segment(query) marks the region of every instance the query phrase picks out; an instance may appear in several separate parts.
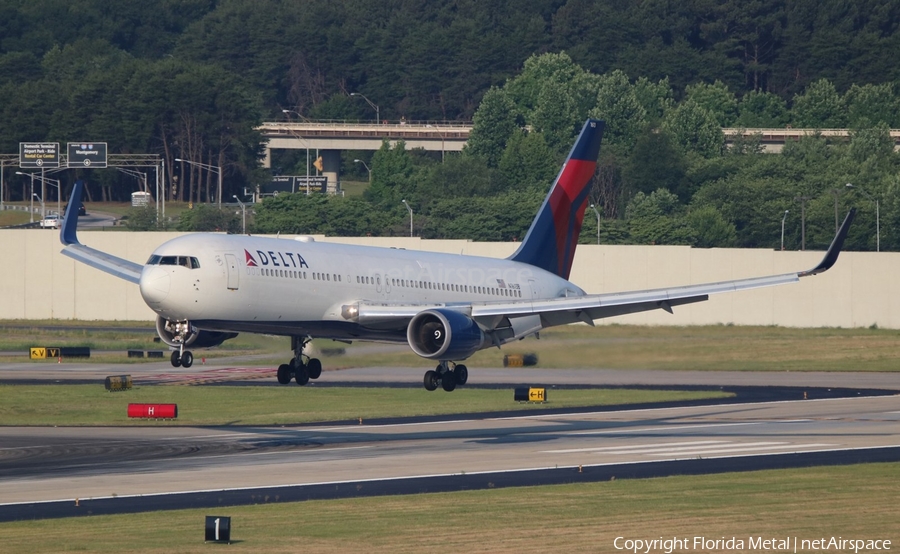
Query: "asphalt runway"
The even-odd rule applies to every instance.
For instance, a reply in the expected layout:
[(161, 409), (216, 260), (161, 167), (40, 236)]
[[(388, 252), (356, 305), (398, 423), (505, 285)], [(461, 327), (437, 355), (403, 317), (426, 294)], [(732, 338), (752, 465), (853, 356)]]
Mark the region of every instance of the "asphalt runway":
[[(837, 398), (587, 411), (495, 417), (458, 417), (361, 424), (279, 427), (176, 428), (172, 427), (84, 428), (0, 427), (0, 521), (22, 519), (339, 497), (373, 494), (394, 494), (678, 474), (879, 461), (900, 460), (900, 395), (867, 396), (852, 390)], [(470, 383), (494, 381), (598, 385), (617, 380), (679, 381), (678, 372), (517, 370), (475, 370)], [(323, 374), (322, 380), (371, 383), (421, 381), (421, 370), (385, 370), (367, 369)], [(891, 388), (892, 376), (881, 374), (824, 374), (829, 380), (856, 387), (878, 383), (874, 388)], [(803, 388), (815, 381), (809, 374), (766, 373), (754, 384), (773, 390), (772, 381)], [(760, 375), (702, 372), (703, 386), (717, 386), (719, 380), (738, 380), (751, 388)], [(240, 368), (193, 367), (186, 375)], [(85, 376), (98, 368), (75, 370), (66, 366), (67, 377)], [(17, 369), (6, 367), (0, 377), (6, 383)], [(155, 374), (143, 365), (144, 377), (173, 373), (170, 368)]]

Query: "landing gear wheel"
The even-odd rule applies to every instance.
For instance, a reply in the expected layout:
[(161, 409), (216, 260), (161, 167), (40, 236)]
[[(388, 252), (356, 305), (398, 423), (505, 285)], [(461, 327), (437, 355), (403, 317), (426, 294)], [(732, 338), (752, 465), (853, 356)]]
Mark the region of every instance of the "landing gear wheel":
[(433, 391), (437, 389), (439, 380), (437, 372), (433, 370), (430, 370), (425, 373), (424, 378), (424, 386), (427, 391)]
[(464, 385), (467, 383), (468, 375), (468, 371), (466, 366), (462, 364), (457, 364), (453, 372), (453, 374), (457, 385)]
[(193, 354), (189, 351), (184, 351), (181, 356), (181, 365), (186, 368), (192, 367), (193, 359)]
[(180, 367), (181, 365), (181, 356), (179, 352), (177, 351), (173, 351), (170, 358), (171, 364), (174, 367)]
[(447, 371), (441, 377), (441, 384), (443, 389), (447, 392), (452, 392), (456, 387), (456, 380), (453, 372)]
[(322, 370), (322, 365), (319, 359), (313, 358), (308, 361), (307, 368), (309, 378), (314, 380), (320, 378)]
[(305, 365), (297, 368), (295, 372), (295, 379), (298, 385), (303, 386), (307, 385), (309, 383), (310, 377), (309, 373)]
[(289, 384), (292, 378), (293, 371), (291, 369), (290, 365), (286, 364), (283, 364), (278, 367), (277, 374), (277, 379), (280, 384), (285, 385)]

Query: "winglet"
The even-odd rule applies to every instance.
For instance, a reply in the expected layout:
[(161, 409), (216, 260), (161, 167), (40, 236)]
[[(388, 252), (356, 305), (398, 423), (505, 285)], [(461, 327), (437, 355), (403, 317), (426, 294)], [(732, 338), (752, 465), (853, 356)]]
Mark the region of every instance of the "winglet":
[(78, 179), (75, 184), (64, 216), (62, 225), (60, 229), (60, 240), (63, 245), (80, 244), (77, 238), (76, 231), (78, 219), (78, 213), (81, 206), (81, 198), (84, 184), (82, 180)]
[(836, 263), (844, 242), (849, 230), (850, 225), (855, 215), (856, 210), (854, 208), (849, 211), (822, 260), (815, 268), (798, 273), (798, 277), (802, 277), (814, 275), (827, 271)]

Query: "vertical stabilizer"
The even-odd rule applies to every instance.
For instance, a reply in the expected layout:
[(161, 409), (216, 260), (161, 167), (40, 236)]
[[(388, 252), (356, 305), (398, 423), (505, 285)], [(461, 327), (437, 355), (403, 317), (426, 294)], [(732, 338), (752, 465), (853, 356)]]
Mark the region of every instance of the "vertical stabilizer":
[(539, 267), (567, 279), (570, 273), (575, 250), (589, 198), (590, 186), (596, 168), (605, 122), (598, 120), (588, 119), (542, 205), (521, 245), (509, 259)]

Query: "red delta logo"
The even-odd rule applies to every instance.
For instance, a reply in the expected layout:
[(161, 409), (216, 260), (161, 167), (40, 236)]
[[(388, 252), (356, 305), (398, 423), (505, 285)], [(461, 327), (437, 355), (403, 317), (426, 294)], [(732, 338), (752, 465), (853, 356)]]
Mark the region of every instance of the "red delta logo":
[(250, 253), (245, 249), (245, 262), (247, 267), (258, 267), (258, 265), (256, 261)]

